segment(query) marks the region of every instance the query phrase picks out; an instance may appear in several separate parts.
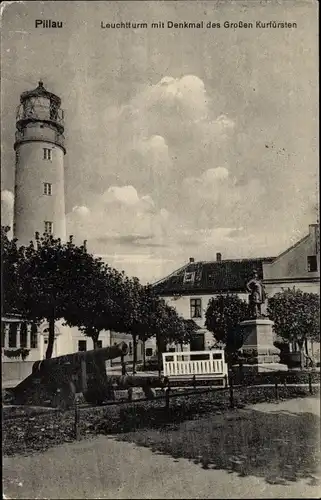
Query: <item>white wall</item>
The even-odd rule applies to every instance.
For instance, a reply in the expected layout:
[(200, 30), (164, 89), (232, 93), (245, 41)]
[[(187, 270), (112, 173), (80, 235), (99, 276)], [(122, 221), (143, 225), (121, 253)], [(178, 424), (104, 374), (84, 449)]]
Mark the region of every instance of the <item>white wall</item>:
[[(199, 333), (205, 335), (205, 349), (207, 349), (213, 345), (214, 340), (212, 332), (208, 331), (205, 327), (205, 313), (207, 309), (210, 299), (220, 294), (209, 294), (199, 295), (195, 295), (182, 296), (174, 299), (172, 296), (164, 297), (167, 304), (175, 308), (179, 314), (185, 319), (193, 319), (198, 326), (201, 327)], [(201, 310), (202, 318), (191, 318), (190, 303), (190, 299), (201, 299)], [(242, 299), (248, 301), (248, 293), (239, 293), (238, 296)]]
[[(163, 297), (168, 305), (175, 307), (179, 315), (180, 315), (185, 319), (193, 319), (200, 327), (205, 328), (205, 313), (207, 309), (209, 301), (212, 298), (220, 294), (216, 294), (192, 295), (184, 296), (174, 299), (172, 296)], [(202, 317), (200, 318), (191, 318), (190, 309), (190, 299), (201, 299)], [(248, 301), (248, 293), (239, 293), (238, 296), (242, 299)]]
[(317, 282), (310, 282), (298, 281), (300, 280), (288, 282), (284, 280), (280, 280), (279, 282), (275, 283), (265, 283), (265, 287), (267, 294), (271, 297), (277, 293), (285, 290), (294, 288), (302, 291), (307, 293), (311, 293), (320, 294), (320, 284)]
[[(44, 221), (53, 221), (53, 232), (56, 238), (66, 239), (65, 203), (64, 194), (64, 154), (61, 148), (48, 142), (41, 142), (26, 142), (19, 145), (17, 149), (18, 159), (16, 166), (15, 189), (15, 209), (14, 220), (15, 225), (14, 234), (18, 239), (20, 244), (26, 245), (34, 238), (36, 230), (42, 235), (44, 231)], [(43, 193), (43, 182), (47, 182), (52, 184), (52, 195), (48, 196)], [(48, 160), (43, 159), (43, 148), (51, 149), (52, 159)]]
[[(78, 341), (87, 341), (86, 350), (91, 350), (94, 348), (92, 339), (82, 334), (78, 328), (74, 327), (63, 326), (62, 321), (57, 323), (57, 328), (59, 328), (60, 335), (57, 338), (57, 356), (77, 352), (78, 350)], [(102, 347), (106, 347), (110, 346), (110, 331), (102, 331), (99, 336), (98, 340), (102, 341)]]

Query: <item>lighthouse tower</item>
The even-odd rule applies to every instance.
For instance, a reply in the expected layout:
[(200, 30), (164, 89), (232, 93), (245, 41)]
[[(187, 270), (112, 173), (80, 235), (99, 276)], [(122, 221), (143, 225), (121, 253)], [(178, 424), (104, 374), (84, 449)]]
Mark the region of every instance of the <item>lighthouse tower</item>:
[(13, 232), (20, 245), (26, 245), (35, 238), (35, 232), (52, 234), (57, 238), (66, 239), (65, 199), (64, 178), (64, 156), (66, 152), (64, 144), (64, 114), (60, 106), (62, 101), (59, 97), (45, 89), (41, 80), (35, 90), (23, 92), (20, 97), (20, 105), (17, 110), (16, 125), (17, 130), (14, 147), (16, 154), (15, 183), (14, 225)]

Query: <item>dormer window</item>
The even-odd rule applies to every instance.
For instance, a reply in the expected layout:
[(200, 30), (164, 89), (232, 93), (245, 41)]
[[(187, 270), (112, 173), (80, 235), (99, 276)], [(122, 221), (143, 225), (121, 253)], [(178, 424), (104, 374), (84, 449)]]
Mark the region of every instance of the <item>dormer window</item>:
[(187, 272), (186, 270), (184, 277), (184, 283), (193, 283), (195, 278), (195, 272)]

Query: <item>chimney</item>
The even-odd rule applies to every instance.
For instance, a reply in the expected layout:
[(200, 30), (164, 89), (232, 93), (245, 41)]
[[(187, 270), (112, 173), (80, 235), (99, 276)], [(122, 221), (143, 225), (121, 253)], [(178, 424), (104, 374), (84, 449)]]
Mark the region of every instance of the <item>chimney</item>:
[(216, 253), (216, 260), (217, 262), (221, 262), (222, 258), (222, 254), (220, 253)]
[(196, 260), (192, 257), (190, 257), (189, 260), (190, 263), (194, 263), (195, 261)]

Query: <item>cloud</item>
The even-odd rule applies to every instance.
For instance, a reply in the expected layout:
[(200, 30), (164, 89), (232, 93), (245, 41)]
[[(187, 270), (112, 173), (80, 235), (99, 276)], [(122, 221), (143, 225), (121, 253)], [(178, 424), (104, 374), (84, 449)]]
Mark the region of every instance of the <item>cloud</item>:
[(212, 229), (226, 227), (247, 227), (253, 224), (253, 219), (262, 229), (262, 224), (266, 222), (266, 213), (263, 202), (265, 195), (265, 188), (259, 180), (254, 178), (241, 184), (234, 175), (230, 175), (230, 170), (227, 164), (206, 170), (199, 176), (185, 178), (182, 184), (180, 204), (177, 204), (177, 212), (183, 216), (184, 211), (184, 207), (189, 206), (188, 211), (185, 210), (185, 218), (187, 227), (192, 230), (205, 229)]
[(13, 221), (14, 198), (14, 194), (9, 190), (4, 190), (2, 191), (1, 192), (1, 224), (10, 226), (12, 229)]
[(149, 109), (155, 107), (159, 108), (160, 103), (163, 107), (163, 113), (174, 112), (174, 114), (182, 114), (184, 118), (193, 121), (206, 118), (208, 109), (208, 99), (206, 93), (205, 86), (202, 80), (195, 75), (186, 75), (181, 78), (175, 78), (167, 76), (163, 77), (155, 86), (149, 87), (146, 93), (146, 102)]
[(227, 168), (223, 167), (215, 167), (217, 168), (212, 168), (208, 169), (205, 173), (202, 174), (202, 178), (204, 179), (204, 182), (208, 182), (210, 183), (215, 182), (218, 180), (223, 180), (228, 178), (229, 174), (229, 172)]
[(194, 191), (196, 187), (196, 189), (199, 194), (204, 194), (204, 192), (212, 194), (212, 190), (224, 181), (229, 178), (229, 170), (225, 167), (217, 167), (208, 169), (199, 176), (201, 177), (187, 177), (183, 182), (183, 186), (187, 188), (191, 187)]
[[(230, 116), (216, 112), (214, 99), (207, 93), (204, 82), (195, 74), (187, 74), (178, 79), (168, 75), (163, 76), (157, 83), (140, 87), (136, 94), (119, 106), (114, 105), (106, 106), (105, 111), (98, 118), (106, 135), (104, 143), (108, 145), (101, 156), (96, 155), (95, 166), (95, 176), (91, 178), (91, 182), (97, 185), (97, 189), (107, 189), (109, 185), (119, 183), (133, 185), (140, 191), (149, 192), (156, 203), (167, 203), (167, 198), (176, 197), (182, 179), (196, 171), (210, 169), (213, 159), (234, 134), (235, 122)], [(106, 151), (108, 151), (108, 160), (106, 163)]]
[(2, 192), (1, 190), (1, 202), (2, 202), (9, 208), (13, 209), (14, 203), (14, 195), (11, 191), (7, 190), (3, 190)]
[(121, 186), (123, 187), (112, 186), (104, 193), (103, 197), (104, 203), (111, 204), (115, 202), (118, 202), (122, 204), (130, 206), (137, 205), (139, 201), (138, 194), (136, 190), (133, 186)]
[(116, 253), (118, 254), (109, 253), (107, 254), (99, 254), (102, 260), (115, 267), (124, 271), (131, 276), (139, 276), (140, 280), (143, 284), (156, 282), (154, 281), (167, 275), (175, 269), (176, 264), (174, 258), (162, 258), (152, 255), (146, 253), (142, 254), (126, 253), (127, 254)]
[(82, 216), (86, 216), (91, 211), (85, 206), (74, 206), (72, 210), (72, 212), (78, 215)]
[(75, 206), (67, 216), (68, 232), (77, 235), (81, 239), (86, 239), (91, 242), (96, 252), (106, 251), (105, 245), (115, 244), (118, 248), (119, 245), (138, 246), (143, 244), (153, 246), (162, 245), (167, 233), (168, 223), (168, 213), (166, 209), (162, 208), (158, 210), (151, 196), (147, 194), (142, 195), (131, 185), (124, 186), (111, 186), (101, 195), (95, 198), (90, 206)]

